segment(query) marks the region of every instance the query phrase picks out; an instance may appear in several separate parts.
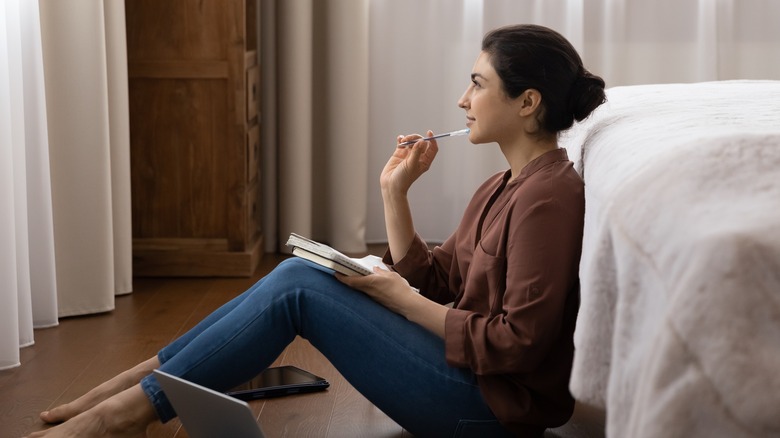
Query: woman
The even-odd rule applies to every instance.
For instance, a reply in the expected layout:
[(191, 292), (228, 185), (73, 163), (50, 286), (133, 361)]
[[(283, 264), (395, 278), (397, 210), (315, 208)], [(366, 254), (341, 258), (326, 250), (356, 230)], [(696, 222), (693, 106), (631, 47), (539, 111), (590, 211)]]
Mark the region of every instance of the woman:
[(563, 149), (558, 148), (556, 135), (587, 115), (605, 100), (603, 80), (587, 72), (574, 48), (559, 34), (541, 26), (523, 25), (500, 28), (486, 35), (468, 87), (457, 104), (465, 110), (472, 144), (497, 142), (510, 167), (489, 179), (476, 191), (456, 232), (441, 246), (431, 251), (415, 232), (407, 196), (410, 186), (431, 166), (438, 149), (436, 141), (423, 141), (419, 135), (398, 136), (397, 143), (416, 140), (412, 148), (397, 147), (380, 175), (389, 248), (384, 261), (393, 269), (362, 277), (346, 277), (321, 270), (299, 259), (290, 259), (150, 359), (108, 381), (73, 402), (41, 414), (43, 421), (65, 423), (32, 436), (138, 436), (154, 420), (167, 421), (176, 415), (150, 371), (156, 368), (218, 390), (226, 390), (248, 380), (268, 366), (297, 334), (310, 340), (363, 395), (416, 436), (540, 436), (546, 428), (564, 424), (572, 413), (574, 402), (567, 388), (573, 356), (573, 334), (578, 304), (578, 273), (584, 210), (583, 184)]

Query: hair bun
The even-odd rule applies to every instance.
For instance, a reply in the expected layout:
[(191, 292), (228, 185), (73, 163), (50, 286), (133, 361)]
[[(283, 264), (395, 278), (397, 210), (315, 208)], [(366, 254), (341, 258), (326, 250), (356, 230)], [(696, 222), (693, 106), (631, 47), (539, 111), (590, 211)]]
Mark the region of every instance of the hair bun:
[(580, 121), (588, 117), (593, 110), (606, 101), (605, 88), (605, 83), (602, 78), (593, 74), (582, 68), (572, 85), (569, 94), (569, 108), (575, 120)]
[(489, 57), (489, 61), (501, 80), (504, 92), (511, 99), (515, 99), (528, 89), (536, 89), (542, 96), (541, 110), (536, 115), (537, 129), (530, 131), (541, 135), (558, 133), (571, 127), (576, 120), (580, 121), (586, 117), (599, 105), (605, 101), (604, 82), (601, 78), (591, 74), (583, 67), (582, 59), (568, 40), (556, 31), (540, 25), (521, 24), (502, 27), (488, 32), (483, 39), (482, 49)]

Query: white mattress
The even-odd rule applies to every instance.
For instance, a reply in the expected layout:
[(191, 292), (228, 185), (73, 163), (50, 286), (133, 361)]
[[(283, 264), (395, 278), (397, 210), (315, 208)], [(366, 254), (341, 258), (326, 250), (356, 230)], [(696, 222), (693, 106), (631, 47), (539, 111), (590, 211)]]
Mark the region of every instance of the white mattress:
[(586, 216), (581, 267), (582, 299), (575, 339), (576, 350), (571, 390), (578, 400), (607, 409), (607, 435), (617, 437), (674, 436), (780, 436), (780, 81), (728, 81), (720, 82), (619, 87), (608, 90), (609, 101), (560, 140), (586, 182)]

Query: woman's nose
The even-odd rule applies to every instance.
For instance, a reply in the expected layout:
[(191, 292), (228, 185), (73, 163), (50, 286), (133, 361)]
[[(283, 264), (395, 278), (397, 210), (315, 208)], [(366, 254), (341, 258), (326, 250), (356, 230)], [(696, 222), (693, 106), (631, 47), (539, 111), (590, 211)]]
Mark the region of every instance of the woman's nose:
[(468, 91), (467, 89), (459, 99), (457, 103), (458, 103), (458, 107), (462, 108), (463, 109), (467, 109), (468, 107)]

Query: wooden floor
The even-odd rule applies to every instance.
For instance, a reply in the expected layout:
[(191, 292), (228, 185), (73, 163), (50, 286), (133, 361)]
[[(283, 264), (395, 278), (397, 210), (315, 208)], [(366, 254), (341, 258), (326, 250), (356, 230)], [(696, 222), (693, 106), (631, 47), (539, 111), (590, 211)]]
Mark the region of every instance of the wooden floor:
[[(153, 355), (163, 346), (188, 329), (221, 304), (243, 291), (280, 261), (280, 256), (266, 255), (254, 278), (206, 279), (134, 279), (134, 293), (116, 298), (116, 310), (105, 314), (62, 319), (58, 327), (35, 331), (35, 345), (21, 350), (21, 367), (0, 372), (0, 438), (19, 437), (47, 427), (38, 419), (39, 412), (72, 400), (108, 378)], [(288, 364), (296, 365), (326, 378), (332, 384), (326, 392), (249, 402), (267, 436), (274, 437), (400, 437), (409, 435), (350, 386), (320, 353), (304, 340), (296, 339), (278, 359), (275, 365)], [(178, 420), (151, 426), (148, 431), (150, 437), (187, 437)]]

